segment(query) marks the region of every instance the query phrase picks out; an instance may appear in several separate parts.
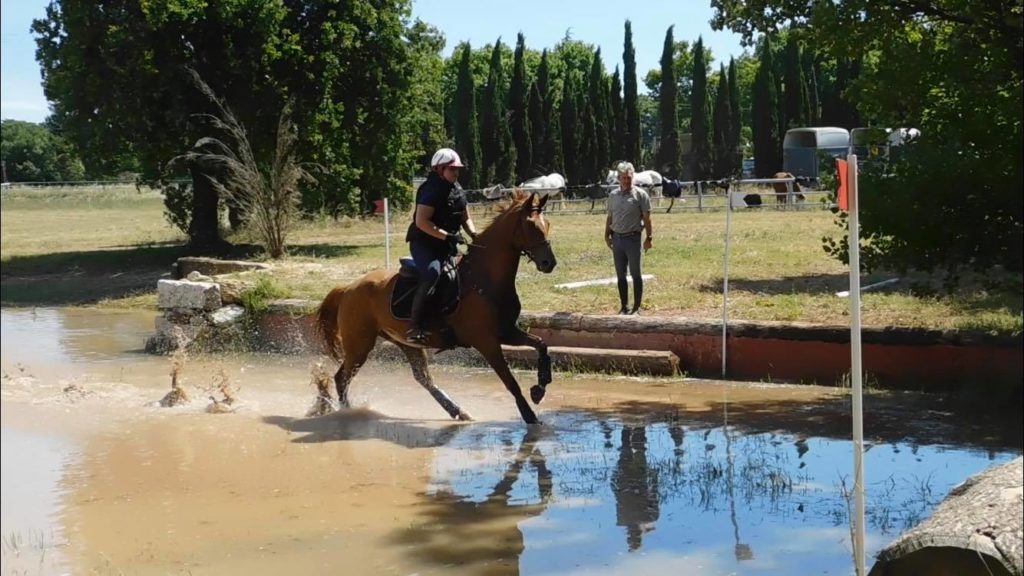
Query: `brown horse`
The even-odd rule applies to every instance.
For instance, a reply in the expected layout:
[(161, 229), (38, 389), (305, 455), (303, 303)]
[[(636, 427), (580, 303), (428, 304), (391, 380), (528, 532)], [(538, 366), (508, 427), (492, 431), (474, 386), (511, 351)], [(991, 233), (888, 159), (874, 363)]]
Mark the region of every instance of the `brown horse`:
[[(550, 225), (542, 213), (548, 197), (517, 191), (500, 208), (493, 221), (477, 237), (458, 266), (461, 290), (458, 308), (444, 319), (435, 319), (431, 337), (423, 346), (411, 343), (404, 337), (410, 324), (393, 316), (390, 306), (391, 294), (398, 279), (398, 273), (379, 270), (368, 273), (350, 284), (332, 289), (317, 310), (316, 325), (327, 351), (342, 364), (334, 377), (340, 406), (349, 407), (348, 386), (374, 347), (378, 336), (398, 345), (409, 361), (415, 378), (454, 419), (471, 420), (470, 416), (432, 382), (425, 348), (473, 347), (481, 353), (513, 396), (523, 420), (528, 423), (537, 423), (537, 418), (522, 392), (503, 355), (502, 344), (531, 346), (538, 351), (538, 384), (530, 389), (533, 403), (540, 402), (551, 379), (551, 365), (546, 344), (539, 338), (524, 332), (515, 325), (522, 307), (514, 285), (522, 254), (526, 255), (542, 273), (550, 273), (557, 263), (548, 238)], [(451, 335), (445, 335), (444, 324), (451, 328)]]
[[(794, 175), (788, 172), (778, 172), (773, 175), (773, 178), (778, 179), (790, 178), (795, 180), (790, 184), (792, 187), (792, 197), (794, 202), (802, 202), (806, 199), (803, 194), (799, 183), (795, 179)], [(777, 204), (785, 204), (789, 203), (789, 198), (790, 194), (787, 183), (781, 183), (777, 182), (772, 184)]]

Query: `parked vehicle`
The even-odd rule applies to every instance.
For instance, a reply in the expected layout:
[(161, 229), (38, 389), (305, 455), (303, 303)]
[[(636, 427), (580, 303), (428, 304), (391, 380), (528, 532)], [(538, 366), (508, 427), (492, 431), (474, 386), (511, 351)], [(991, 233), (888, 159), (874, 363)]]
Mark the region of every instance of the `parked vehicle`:
[(891, 155), (901, 146), (916, 139), (920, 136), (920, 131), (915, 128), (899, 128), (895, 129), (872, 127), (859, 127), (852, 130), (850, 134), (851, 140), (850, 146), (853, 153), (857, 155), (859, 163), (870, 164), (880, 162), (887, 163)]
[(753, 178), (755, 173), (755, 162), (753, 158), (746, 158), (742, 160), (742, 178)]
[(806, 127), (787, 130), (783, 143), (783, 171), (788, 172), (797, 177), (802, 177), (817, 181), (822, 160), (845, 156), (849, 152), (850, 140), (850, 134), (846, 129), (835, 127)]

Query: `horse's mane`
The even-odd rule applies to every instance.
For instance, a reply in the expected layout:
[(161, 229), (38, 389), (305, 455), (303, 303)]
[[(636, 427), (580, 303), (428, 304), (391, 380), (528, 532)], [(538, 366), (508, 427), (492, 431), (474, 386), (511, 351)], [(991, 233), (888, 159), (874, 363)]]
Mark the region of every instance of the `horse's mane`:
[(499, 215), (519, 206), (520, 206), (526, 202), (532, 197), (531, 193), (527, 192), (522, 189), (515, 188), (506, 201), (499, 203), (496, 207), (496, 211)]

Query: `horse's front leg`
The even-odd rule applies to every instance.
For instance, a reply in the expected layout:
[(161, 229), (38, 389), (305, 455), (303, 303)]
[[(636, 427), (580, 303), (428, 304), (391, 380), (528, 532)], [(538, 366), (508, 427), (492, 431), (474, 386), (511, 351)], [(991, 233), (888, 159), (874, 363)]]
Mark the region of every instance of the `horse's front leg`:
[(530, 389), (531, 400), (537, 405), (541, 402), (546, 392), (546, 386), (552, 382), (552, 364), (547, 345), (541, 338), (523, 331), (516, 327), (508, 334), (502, 338), (501, 343), (516, 346), (528, 346), (534, 348), (538, 353), (537, 361), (538, 383)]
[(496, 338), (474, 345), (503, 382), (508, 391), (512, 394), (522, 418), (528, 424), (536, 424), (540, 423), (521, 390), (519, 385), (511, 371), (503, 354), (500, 342)]

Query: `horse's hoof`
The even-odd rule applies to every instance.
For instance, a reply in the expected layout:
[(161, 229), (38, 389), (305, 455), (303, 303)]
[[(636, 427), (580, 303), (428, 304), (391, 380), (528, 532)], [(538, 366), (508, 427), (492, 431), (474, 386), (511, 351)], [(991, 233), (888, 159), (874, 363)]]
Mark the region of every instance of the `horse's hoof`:
[(474, 421), (473, 417), (469, 414), (463, 411), (459, 411), (459, 412), (455, 417), (456, 420), (463, 421)]
[(546, 388), (541, 385), (536, 385), (530, 388), (530, 393), (531, 399), (534, 404), (538, 404), (542, 401), (544, 397), (546, 392)]

